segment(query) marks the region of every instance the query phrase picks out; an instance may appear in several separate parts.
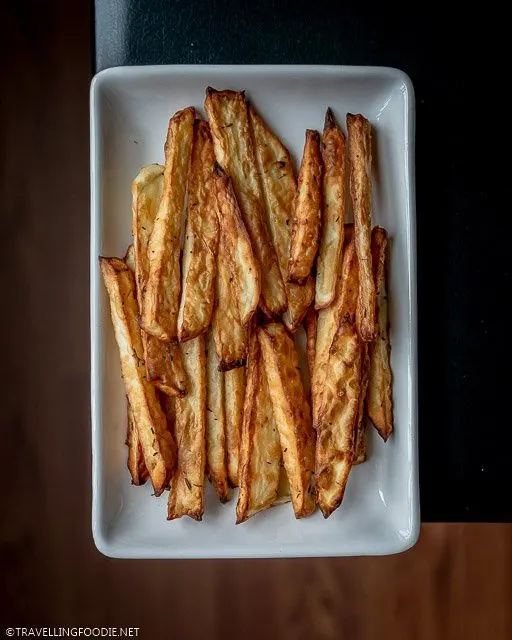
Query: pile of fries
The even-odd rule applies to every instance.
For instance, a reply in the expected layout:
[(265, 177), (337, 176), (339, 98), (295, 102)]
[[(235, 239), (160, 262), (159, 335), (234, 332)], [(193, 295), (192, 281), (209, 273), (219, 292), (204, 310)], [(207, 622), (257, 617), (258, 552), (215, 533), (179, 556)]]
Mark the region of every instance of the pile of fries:
[[(206, 88), (205, 121), (189, 106), (170, 119), (165, 147), (165, 165), (144, 166), (132, 183), (132, 243), (123, 259), (100, 257), (128, 402), (128, 466), (134, 486), (150, 480), (156, 497), (168, 489), (168, 518), (203, 518), (206, 475), (223, 503), (231, 500), (233, 487), (239, 487), (236, 514), (237, 524), (272, 506), (291, 501), (296, 519), (310, 515), (318, 507), (326, 518), (341, 505), (351, 467), (366, 460), (366, 415), (385, 441), (394, 430), (386, 281), (388, 233), (381, 227), (372, 227), (371, 125), (363, 115), (346, 114), (348, 141), (328, 108), (323, 133), (308, 129), (297, 180), (290, 153), (241, 92)], [(293, 336), (304, 326), (311, 391), (306, 393)], [(346, 223), (347, 193), (351, 197), (354, 224)]]

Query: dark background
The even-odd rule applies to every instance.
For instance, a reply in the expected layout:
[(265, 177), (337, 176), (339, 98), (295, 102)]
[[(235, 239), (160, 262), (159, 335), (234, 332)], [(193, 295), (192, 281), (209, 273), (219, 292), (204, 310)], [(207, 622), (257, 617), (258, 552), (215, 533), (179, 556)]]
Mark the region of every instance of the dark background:
[(505, 382), (509, 383), (508, 297), (510, 282), (508, 259), (508, 136), (507, 107), (508, 77), (504, 63), (509, 38), (506, 19), (488, 4), (473, 13), (467, 7), (453, 17), (429, 4), (407, 13), (339, 3), (268, 2), (264, 3), (146, 1), (119, 3), (98, 0), (95, 48), (93, 6), (86, 0), (54, 0), (31, 5), (11, 3), (5, 6), (0, 50), (4, 83), (0, 92), (0, 240), (1, 342), (0, 390), (2, 494), (0, 504), (0, 637), (6, 626), (46, 625), (139, 625), (141, 638), (318, 638), (495, 638), (512, 637), (512, 530), (510, 525), (424, 524), (418, 545), (406, 554), (384, 558), (302, 559), (281, 561), (117, 561), (104, 558), (95, 550), (90, 531), (91, 472), (89, 392), (89, 127), (88, 91), (94, 67), (139, 63), (316, 63), (392, 65), (407, 71), (415, 85), (417, 109), (417, 180), (421, 494), (424, 521), (510, 521), (510, 429)]

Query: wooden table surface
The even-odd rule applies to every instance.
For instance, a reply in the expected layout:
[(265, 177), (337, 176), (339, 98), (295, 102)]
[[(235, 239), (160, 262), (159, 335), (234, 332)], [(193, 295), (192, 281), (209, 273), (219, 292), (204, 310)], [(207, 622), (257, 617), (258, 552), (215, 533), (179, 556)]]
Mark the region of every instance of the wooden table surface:
[(140, 626), (140, 638), (232, 638), (297, 639), (366, 638), (449, 639), (512, 639), (512, 525), (424, 525), (418, 545), (406, 554), (382, 558), (240, 561), (118, 561), (105, 558), (96, 551), (90, 533), (91, 482), (88, 321), (89, 163), (88, 94), (91, 71), (91, 15), (88, 1), (39, 3), (29, 9), (22, 4), (9, 3), (0, 48), (5, 77), (0, 96), (0, 145), (2, 233), (0, 237), (0, 284), (3, 297), (1, 324), (2, 347), (1, 388), (2, 462), (4, 485), (1, 501), (0, 566), (2, 581), (0, 635), (7, 626)]

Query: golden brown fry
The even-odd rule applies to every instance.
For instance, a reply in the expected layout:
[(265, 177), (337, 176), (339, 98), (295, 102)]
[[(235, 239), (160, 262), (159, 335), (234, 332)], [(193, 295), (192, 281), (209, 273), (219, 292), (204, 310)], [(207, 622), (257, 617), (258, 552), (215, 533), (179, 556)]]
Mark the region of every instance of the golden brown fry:
[(154, 489), (155, 495), (159, 496), (168, 485), (176, 464), (176, 450), (175, 443), (167, 428), (166, 419), (162, 411), (155, 387), (146, 380), (141, 335), (138, 323), (138, 309), (135, 293), (135, 279), (132, 272), (121, 259), (100, 257), (100, 265), (105, 285), (109, 296), (111, 315), (114, 331), (120, 354), (121, 368), (127, 396), (135, 418), (135, 422), (145, 461)]
[(242, 427), (244, 398), (245, 394), (246, 378), (246, 371), (245, 367), (240, 367), (224, 372), (225, 396), (225, 413), (227, 456), (228, 476), (229, 482), (232, 487), (237, 487), (239, 484), (239, 459), (240, 437)]
[(371, 141), (371, 126), (368, 120), (360, 114), (356, 115), (348, 113), (347, 118), (348, 141), (350, 165), (350, 191), (353, 209), (356, 250), (359, 264), (360, 280), (357, 315), (357, 327), (361, 339), (366, 342), (373, 342), (376, 337), (376, 297), (372, 266), (371, 246), (372, 202), (371, 167), (372, 162)]
[(345, 201), (345, 137), (342, 131), (335, 121), (330, 107), (326, 113), (322, 142), (323, 176), (323, 207), (322, 228), (316, 264), (316, 280), (315, 309), (321, 309), (331, 304), (334, 298), (337, 278), (341, 269), (341, 265), (344, 236)]
[(240, 524), (255, 514), (272, 506), (278, 497), (280, 476), (281, 450), (279, 436), (274, 416), (257, 334), (253, 330), (250, 341), (247, 370), (247, 380), (243, 411), (243, 420), (240, 443), (239, 462), (239, 479), (240, 489), (236, 512), (236, 523)]
[(311, 273), (319, 243), (322, 207), (322, 162), (319, 132), (312, 130), (307, 130), (302, 161), (299, 173), (297, 194), (295, 204), (287, 279), (288, 281), (300, 284), (304, 284)]
[(226, 242), (222, 234), (220, 234), (217, 261), (216, 294), (216, 303), (213, 314), (212, 325), (220, 371), (227, 371), (245, 365), (248, 346), (248, 335), (241, 322), (237, 300), (231, 293), (231, 273), (228, 264)]
[(310, 411), (301, 379), (298, 362), (298, 357), (293, 341), (281, 324), (273, 323), (257, 328), (260, 345), (275, 418), (279, 433), (284, 463), (290, 487), (292, 502), (296, 518), (304, 517), (312, 513), (315, 507), (314, 490), (314, 474), (315, 438), (311, 423)]
[(215, 209), (217, 213), (220, 231), (223, 238), (226, 257), (231, 276), (231, 294), (237, 301), (239, 307), (240, 321), (247, 328), (257, 308), (260, 295), (260, 270), (259, 265), (254, 256), (251, 242), (242, 218), (231, 180), (220, 166), (216, 165), (213, 174), (213, 193), (216, 204)]
[(219, 361), (216, 353), (213, 333), (210, 329), (207, 335), (206, 368), (207, 403), (206, 408), (206, 470), (211, 483), (215, 489), (221, 502), (226, 503), (229, 498), (227, 467), (227, 458), (224, 386), (224, 373), (218, 370)]
[(277, 254), (281, 275), (284, 280), (288, 307), (283, 316), (284, 323), (291, 332), (297, 331), (314, 296), (314, 281), (311, 275), (303, 285), (287, 282), (287, 274), (296, 191), (296, 182), (291, 158), (287, 149), (251, 105), (249, 109), (250, 120), (257, 159), (265, 196), (270, 233)]
[(176, 473), (172, 481), (168, 501), (168, 519), (172, 520), (187, 515), (198, 521), (202, 520), (204, 509), (205, 434), (206, 392), (206, 381), (204, 336), (200, 336), (181, 345), (183, 360), (190, 384), (189, 392), (184, 398), (175, 398), (175, 435), (178, 447), (178, 459)]
[(360, 464), (366, 461), (367, 457), (366, 415), (365, 414), (365, 402), (368, 385), (370, 368), (369, 347), (368, 343), (363, 343), (362, 350), (362, 361), (361, 384), (357, 419), (356, 424), (355, 449), (353, 465)]
[[(341, 321), (341, 293), (342, 275), (340, 270), (336, 285), (335, 296), (332, 304), (317, 313), (316, 337), (315, 350), (315, 361), (311, 378), (311, 391), (313, 418), (313, 424), (316, 425), (318, 421), (318, 411), (321, 400), (321, 396), (323, 391), (329, 352)], [(353, 224), (346, 224), (344, 231), (344, 250), (345, 252), (352, 239), (353, 235)]]
[(306, 342), (306, 352), (308, 367), (310, 378), (312, 381), (314, 369), (316, 348), (317, 328), (317, 314), (313, 306), (311, 306), (308, 311), (305, 320)]
[(142, 328), (148, 333), (166, 342), (178, 341), (177, 322), (180, 293), (180, 241), (186, 188), (191, 156), (195, 110), (190, 107), (175, 114), (170, 120), (165, 148), (165, 162), (163, 194), (148, 245), (149, 270), (142, 312)]
[(390, 360), (391, 349), (389, 335), (388, 305), (386, 279), (387, 232), (382, 227), (374, 227), (372, 234), (372, 258), (374, 278), (377, 295), (377, 305), (378, 331), (377, 340), (369, 346), (370, 356), (370, 375), (367, 394), (367, 409), (369, 417), (382, 438), (385, 442), (393, 430), (393, 415), (392, 374)]
[[(163, 173), (164, 169), (161, 165), (153, 164), (142, 168), (132, 183), (132, 232), (134, 240), (134, 251), (135, 273), (137, 285), (137, 298), (139, 310), (143, 308), (144, 294), (149, 276), (149, 270), (148, 245), (161, 200), (164, 181)], [(142, 331), (142, 340), (148, 380), (156, 385), (160, 390), (169, 395), (184, 395), (186, 391), (186, 378), (182, 361), (181, 353), (177, 345), (162, 342), (157, 338)]]
[(132, 480), (132, 484), (136, 486), (144, 485), (149, 476), (144, 459), (143, 452), (133, 414), (131, 407), (128, 402), (127, 419), (128, 417), (126, 446), (128, 447), (128, 455), (127, 464)]
[[(340, 298), (339, 306), (341, 322), (328, 350), (327, 360), (324, 364), (323, 386), (320, 393), (314, 396), (319, 405), (315, 410), (317, 437), (315, 468), (317, 498), (320, 509), (326, 519), (341, 503), (354, 457), (355, 431), (361, 394), (362, 343), (357, 332), (355, 319), (358, 293), (358, 263), (353, 240), (345, 249), (343, 261)], [(336, 299), (334, 305), (338, 306)]]
[(206, 91), (205, 109), (209, 119), (217, 161), (232, 179), (235, 192), (261, 273), (261, 293), (260, 306), (268, 316), (281, 314), (286, 308), (286, 294), (275, 251), (270, 239), (262, 184), (258, 171), (253, 142), (250, 130), (246, 98), (243, 92), (225, 91), (217, 91), (209, 86)]
[(132, 272), (133, 273), (135, 273), (135, 254), (134, 245), (130, 244), (127, 249), (126, 253), (123, 259), (123, 260), (128, 267)]
[(194, 128), (194, 137), (188, 187), (187, 217), (182, 262), (182, 292), (178, 317), (178, 335), (181, 342), (194, 338), (205, 332), (210, 325), (214, 301), (214, 285), (218, 244), (218, 224), (216, 212), (210, 195), (215, 159), (212, 141), (208, 123), (197, 119)]

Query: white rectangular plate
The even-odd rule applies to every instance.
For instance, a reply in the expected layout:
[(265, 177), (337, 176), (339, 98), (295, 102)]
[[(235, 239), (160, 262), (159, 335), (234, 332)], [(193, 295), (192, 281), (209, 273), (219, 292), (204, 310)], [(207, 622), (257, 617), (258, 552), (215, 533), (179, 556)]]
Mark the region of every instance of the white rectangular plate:
[[(91, 293), (93, 498), (92, 521), (94, 540), (99, 550), (108, 556), (131, 558), (338, 556), (343, 555), (379, 555), (404, 551), (416, 542), (419, 529), (419, 511), (417, 454), (415, 201), (414, 196), (414, 96), (410, 79), (397, 69), (364, 67), (240, 66), (166, 66), (115, 68), (100, 72), (91, 85)], [(236, 496), (226, 505), (220, 505), (209, 485), (206, 492), (205, 515), (201, 523), (185, 518), (171, 522), (166, 521), (166, 496), (154, 499), (149, 481), (144, 487), (132, 487), (126, 465), (126, 402), (107, 298), (98, 269), (98, 255), (122, 257), (131, 241), (131, 181), (143, 165), (164, 160), (163, 150), (169, 117), (179, 109), (193, 104), (202, 114), (206, 86), (243, 90), (291, 151), (297, 165), (301, 158), (306, 128), (322, 130), (326, 107), (330, 106), (344, 129), (346, 112), (363, 113), (372, 123), (374, 142), (374, 223), (384, 226), (390, 234), (389, 296), (394, 387), (395, 432), (385, 445), (373, 429), (369, 430), (369, 461), (353, 469), (341, 507), (326, 521), (319, 512), (304, 520), (295, 520), (291, 504), (271, 509), (238, 526), (234, 524)]]

